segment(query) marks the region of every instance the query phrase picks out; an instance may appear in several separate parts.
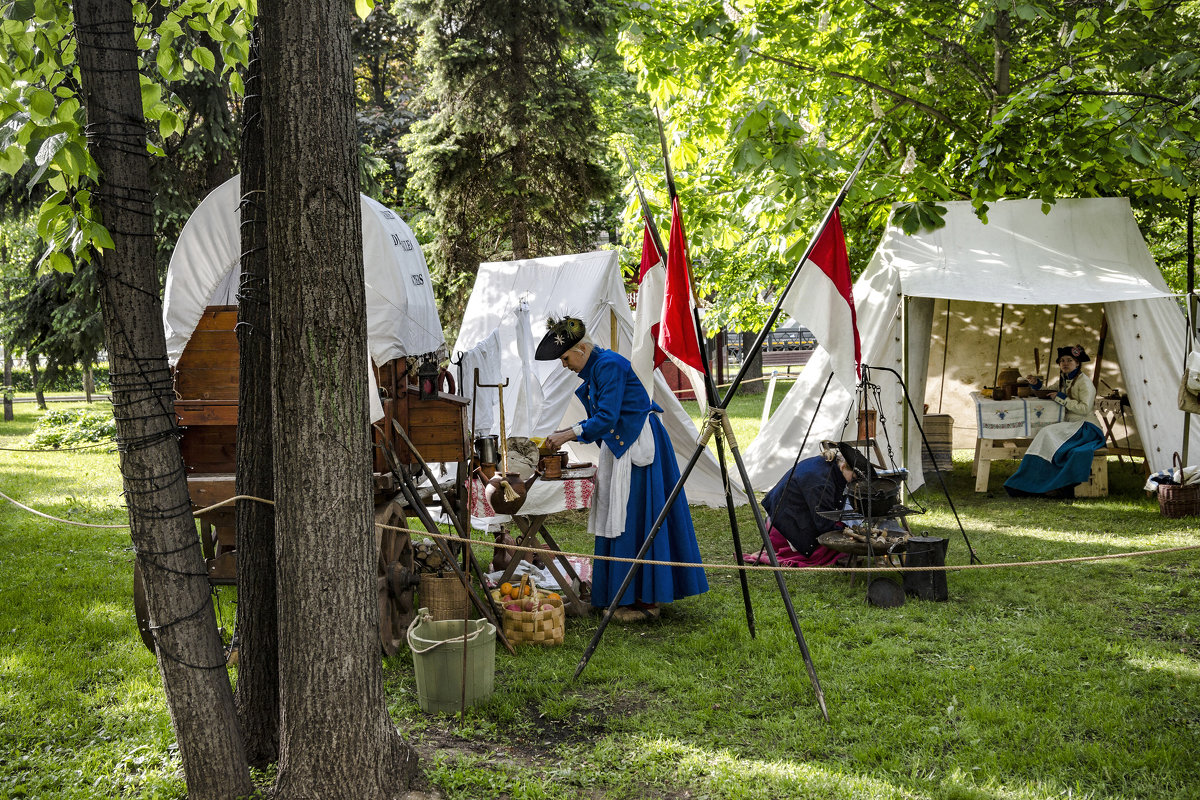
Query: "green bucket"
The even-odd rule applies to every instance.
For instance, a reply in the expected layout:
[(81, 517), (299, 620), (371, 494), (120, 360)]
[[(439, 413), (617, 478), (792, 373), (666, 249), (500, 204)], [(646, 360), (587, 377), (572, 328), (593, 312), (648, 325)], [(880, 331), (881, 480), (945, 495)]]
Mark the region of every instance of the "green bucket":
[[(464, 684), (464, 620), (435, 621), (428, 609), (422, 607), (409, 627), (407, 637), (413, 656), (419, 706), (427, 713), (455, 713), (462, 707)], [(495, 647), (496, 630), (494, 625), (482, 619), (466, 621), (465, 699), (467, 707), (487, 698), (494, 692)]]

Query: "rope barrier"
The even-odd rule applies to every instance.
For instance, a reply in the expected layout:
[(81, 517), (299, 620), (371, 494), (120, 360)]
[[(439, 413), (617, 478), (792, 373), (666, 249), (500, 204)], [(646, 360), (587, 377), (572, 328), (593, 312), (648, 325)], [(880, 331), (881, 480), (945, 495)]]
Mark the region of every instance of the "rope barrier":
[[(1000, 563), (910, 567), (888, 566), (859, 567), (841, 566), (800, 567), (755, 564), (701, 563), (638, 559), (557, 550), (529, 545), (484, 542), (449, 534), (435, 533), (425, 530), (375, 523), (376, 528), (438, 538), (444, 541), (516, 551), (538, 553), (551, 557), (572, 557), (613, 562), (655, 566), (682, 567), (697, 567), (714, 570), (760, 572), (800, 572), (807, 573), (826, 572), (859, 574), (877, 572), (944, 572), (1041, 566), (1089, 562), (1200, 550), (1200, 544), (1140, 551), (1035, 561), (1024, 561)], [(58, 522), (82, 527), (112, 529), (127, 529), (129, 525), (97, 525), (58, 518), (33, 509), (0, 492), (0, 497), (33, 514)], [(275, 505), (274, 501), (249, 495), (237, 495), (195, 511), (194, 515), (199, 516), (240, 500), (247, 500)]]

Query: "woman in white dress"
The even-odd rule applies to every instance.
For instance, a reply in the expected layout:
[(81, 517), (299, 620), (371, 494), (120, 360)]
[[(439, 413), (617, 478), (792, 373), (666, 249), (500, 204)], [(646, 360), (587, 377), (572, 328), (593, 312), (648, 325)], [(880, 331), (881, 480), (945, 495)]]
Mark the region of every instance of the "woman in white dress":
[[(1016, 471), (1003, 485), (1010, 496), (1070, 496), (1075, 486), (1088, 480), (1094, 452), (1104, 446), (1104, 436), (1094, 412), (1095, 388), (1091, 380), (1082, 374), (1082, 364), (1090, 360), (1082, 347), (1076, 345), (1057, 349), (1060, 372), (1058, 390), (1052, 400), (1064, 407), (1066, 421), (1047, 426), (1038, 432)], [(1031, 375), (1028, 379), (1035, 389), (1041, 389), (1040, 377)]]

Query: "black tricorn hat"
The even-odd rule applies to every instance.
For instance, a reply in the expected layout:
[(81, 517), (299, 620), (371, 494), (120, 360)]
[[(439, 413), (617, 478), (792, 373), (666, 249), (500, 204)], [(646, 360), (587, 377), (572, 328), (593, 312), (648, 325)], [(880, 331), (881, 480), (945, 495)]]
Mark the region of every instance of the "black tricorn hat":
[(559, 319), (551, 317), (547, 322), (548, 330), (537, 346), (535, 353), (535, 360), (549, 361), (556, 360), (582, 340), (586, 334), (585, 324), (579, 319), (567, 316)]
[(1062, 347), (1058, 348), (1057, 352), (1056, 361), (1067, 355), (1075, 359), (1075, 361), (1081, 364), (1090, 361), (1089, 357), (1081, 346), (1077, 345)]
[(876, 467), (870, 463), (868, 458), (849, 443), (845, 442), (837, 442), (837, 448), (846, 462), (860, 478), (876, 479)]

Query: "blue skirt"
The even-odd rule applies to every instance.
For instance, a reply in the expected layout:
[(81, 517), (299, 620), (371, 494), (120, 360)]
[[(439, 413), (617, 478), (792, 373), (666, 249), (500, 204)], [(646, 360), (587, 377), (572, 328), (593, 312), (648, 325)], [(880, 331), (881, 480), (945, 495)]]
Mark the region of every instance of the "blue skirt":
[(1104, 435), (1097, 426), (1086, 421), (1077, 432), (1055, 451), (1050, 461), (1026, 453), (1017, 470), (1004, 484), (1006, 491), (1013, 496), (1041, 495), (1075, 486), (1088, 480), (1095, 451), (1105, 445)]
[[(654, 463), (643, 467), (633, 466), (624, 534), (614, 539), (595, 537), (595, 555), (628, 558), (636, 556), (680, 476), (672, 443), (657, 416), (653, 413), (648, 416), (656, 445)], [(629, 605), (637, 601), (648, 603), (666, 603), (709, 590), (703, 568), (642, 565), (618, 605)], [(681, 490), (645, 557), (651, 560), (697, 563), (701, 561), (694, 529), (684, 492)], [(627, 563), (595, 560), (590, 602), (597, 607), (608, 607), (632, 565)]]

